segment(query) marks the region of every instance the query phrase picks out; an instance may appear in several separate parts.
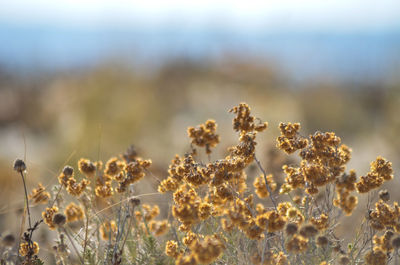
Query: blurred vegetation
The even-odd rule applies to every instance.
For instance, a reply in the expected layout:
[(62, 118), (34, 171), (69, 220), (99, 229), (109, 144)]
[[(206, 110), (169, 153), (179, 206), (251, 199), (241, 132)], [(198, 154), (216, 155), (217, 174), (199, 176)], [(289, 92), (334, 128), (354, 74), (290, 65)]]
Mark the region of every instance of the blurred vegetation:
[[(110, 62), (88, 69), (80, 69), (68, 72), (33, 74), (25, 75), (0, 69), (0, 143), (2, 147), (0, 153), (0, 199), (9, 198), (21, 193), (19, 181), (11, 170), (12, 161), (18, 157), (24, 157), (25, 152), (30, 175), (35, 178), (27, 182), (35, 185), (40, 180), (49, 185), (56, 182), (55, 177), (66, 162), (75, 165), (79, 157), (87, 157), (93, 160), (103, 159), (122, 152), (131, 144), (135, 145), (142, 156), (152, 158), (154, 163), (153, 174), (163, 179), (169, 162), (175, 154), (187, 151), (189, 144), (185, 131), (188, 126), (199, 124), (212, 117), (218, 121), (218, 132), (224, 136), (220, 151), (233, 142), (236, 137), (223, 133), (231, 130), (231, 120), (226, 118), (226, 110), (244, 100), (257, 111), (257, 115), (271, 124), (264, 140), (260, 138), (259, 150), (265, 158), (270, 157), (269, 146), (276, 144), (270, 140), (278, 134), (277, 124), (281, 121), (301, 122), (304, 132), (323, 131), (335, 131), (345, 143), (353, 148), (354, 158), (350, 165), (360, 172), (368, 172), (368, 164), (378, 152), (396, 165), (400, 165), (400, 119), (398, 108), (400, 104), (400, 82), (391, 80), (379, 83), (347, 83), (342, 80), (326, 82), (322, 80), (299, 83), (293, 82), (273, 66), (265, 62), (235, 58), (229, 58), (220, 61), (199, 62), (181, 59), (165, 63), (160, 67), (147, 72), (120, 63)], [(1, 214), (23, 206), (23, 200), (1, 204)]]

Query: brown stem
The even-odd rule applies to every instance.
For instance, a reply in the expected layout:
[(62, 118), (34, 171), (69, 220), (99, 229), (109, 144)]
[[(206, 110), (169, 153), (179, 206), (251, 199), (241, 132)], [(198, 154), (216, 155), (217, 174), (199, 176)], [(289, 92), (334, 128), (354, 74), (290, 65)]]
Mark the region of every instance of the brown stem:
[(273, 198), (272, 191), (269, 185), (268, 184), (266, 171), (265, 171), (260, 162), (254, 154), (254, 159), (256, 162), (256, 163), (260, 170), (263, 174), (264, 179), (266, 187), (268, 191), (270, 199), (271, 200), (276, 211), (277, 211), (277, 207), (275, 199)]
[(27, 190), (24, 176), (21, 170), (20, 172), (22, 179), (24, 188), (26, 204), (28, 214), (29, 228), (30, 229), (32, 229), (31, 218), (29, 206), (29, 203)]
[(86, 221), (85, 234), (84, 245), (83, 254), (85, 258), (85, 256), (87, 245), (88, 234), (89, 218), (89, 211), (86, 211)]
[(75, 245), (74, 241), (72, 239), (69, 234), (64, 227), (60, 228), (62, 229), (65, 234), (66, 234), (74, 249), (82, 264), (84, 264), (84, 261), (79, 252), (76, 246)]

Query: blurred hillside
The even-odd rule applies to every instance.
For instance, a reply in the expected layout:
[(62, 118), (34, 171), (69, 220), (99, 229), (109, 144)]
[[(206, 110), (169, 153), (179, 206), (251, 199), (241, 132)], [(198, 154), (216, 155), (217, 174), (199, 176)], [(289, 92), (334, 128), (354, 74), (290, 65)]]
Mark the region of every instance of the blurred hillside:
[(270, 130), (265, 136), (265, 145), (274, 143), (274, 137), (277, 133), (277, 124), (281, 121), (300, 121), (306, 134), (316, 130), (334, 131), (343, 138), (345, 143), (353, 147), (355, 155), (363, 164), (362, 169), (366, 170), (374, 155), (381, 154), (396, 162), (400, 156), (398, 135), (400, 131), (400, 120), (397, 109), (400, 102), (399, 82), (383, 82), (365, 83), (321, 81), (293, 84), (275, 67), (264, 61), (251, 61), (234, 57), (224, 60), (201, 62), (190, 60), (180, 60), (170, 61), (155, 71), (144, 74), (133, 67), (113, 62), (106, 63), (86, 70), (26, 76), (22, 77), (12, 72), (2, 71), (0, 79), (0, 132), (1, 156), (4, 164), (2, 168), (10, 168), (10, 163), (14, 158), (23, 156), (26, 148), (27, 162), (39, 167), (41, 176), (49, 175), (46, 169), (57, 170), (72, 153), (72, 162), (83, 156), (93, 159), (104, 158), (120, 153), (130, 144), (134, 144), (164, 169), (175, 153), (184, 153), (188, 147), (186, 132), (187, 126), (199, 124), (210, 118), (217, 119), (223, 145), (227, 145), (236, 139), (231, 129), (231, 118), (227, 111), (231, 106), (245, 100), (257, 111), (259, 116), (270, 122)]

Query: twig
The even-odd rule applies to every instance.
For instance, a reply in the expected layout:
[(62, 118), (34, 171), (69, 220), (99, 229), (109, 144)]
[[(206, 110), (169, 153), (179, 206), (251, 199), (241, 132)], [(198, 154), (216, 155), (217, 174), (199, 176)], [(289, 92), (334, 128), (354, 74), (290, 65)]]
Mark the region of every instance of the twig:
[(20, 174), (22, 178), (24, 188), (26, 204), (28, 215), (29, 227), (30, 231), (32, 229), (31, 218), (29, 206), (29, 203), (27, 191), (25, 179), (23, 174), (21, 170), (20, 173)]
[(268, 184), (266, 171), (265, 171), (260, 162), (254, 154), (254, 160), (255, 160), (258, 167), (263, 174), (264, 179), (267, 190), (268, 190), (269, 196), (273, 204), (276, 211), (277, 211), (277, 207), (275, 199), (273, 198), (272, 191), (269, 185)]
[(76, 253), (80, 260), (83, 265), (84, 263), (84, 261), (79, 252), (74, 242), (67, 231), (64, 227), (61, 228), (67, 236)]

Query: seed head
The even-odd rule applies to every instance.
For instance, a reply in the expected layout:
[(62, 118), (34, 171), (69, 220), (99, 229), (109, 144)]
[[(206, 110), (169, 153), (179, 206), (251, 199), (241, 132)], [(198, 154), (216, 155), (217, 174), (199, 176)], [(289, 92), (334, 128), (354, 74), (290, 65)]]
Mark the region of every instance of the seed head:
[(400, 236), (397, 236), (393, 238), (392, 241), (392, 245), (395, 249), (399, 249), (400, 247)]
[(309, 238), (311, 238), (317, 235), (318, 234), (318, 230), (315, 226), (311, 224), (306, 224), (308, 225), (304, 225), (300, 230), (300, 234), (304, 237)]
[(74, 169), (70, 166), (66, 165), (68, 166), (65, 166), (63, 170), (63, 174), (66, 176), (72, 176), (73, 174)]
[(20, 173), (21, 173), (26, 170), (26, 166), (24, 161), (20, 159), (16, 159), (14, 163), (14, 170)]
[(129, 200), (130, 204), (134, 207), (138, 206), (139, 204), (140, 206), (141, 200), (137, 197), (131, 197)]
[(15, 236), (11, 234), (7, 234), (9, 235), (4, 236), (2, 240), (2, 242), (3, 246), (10, 247), (12, 247), (14, 245), (15, 241)]
[(339, 264), (341, 265), (345, 265), (350, 264), (350, 259), (346, 256), (341, 256), (339, 259)]
[(379, 198), (383, 200), (385, 202), (389, 201), (390, 199), (390, 193), (385, 189), (386, 190), (381, 190), (379, 193)]
[(60, 227), (64, 225), (66, 222), (66, 216), (64, 214), (60, 213), (56, 213), (53, 217), (53, 222), (56, 226)]
[(297, 232), (298, 228), (298, 225), (295, 223), (288, 223), (286, 226), (285, 230), (287, 235), (293, 235)]
[(318, 236), (316, 241), (317, 245), (323, 247), (329, 244), (329, 241), (327, 237), (325, 236)]

